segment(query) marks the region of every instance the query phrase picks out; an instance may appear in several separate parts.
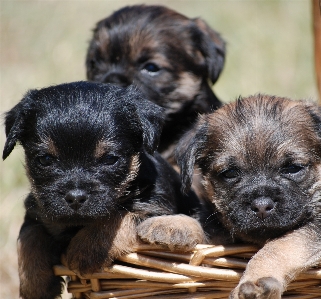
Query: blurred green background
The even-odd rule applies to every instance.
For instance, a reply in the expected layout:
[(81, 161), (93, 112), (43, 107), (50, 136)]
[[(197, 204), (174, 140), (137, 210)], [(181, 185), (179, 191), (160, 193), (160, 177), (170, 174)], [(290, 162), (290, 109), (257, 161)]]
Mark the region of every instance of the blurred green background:
[[(299, 98), (308, 98), (316, 100), (317, 96), (314, 74), (312, 25), (310, 1), (300, 0), (273, 1), (269, 0), (236, 1), (226, 0), (187, 0), (153, 1), (149, 0), (143, 3), (165, 5), (190, 17), (202, 17), (227, 40), (227, 52), (225, 69), (214, 88), (219, 98), (226, 102), (232, 101), (239, 95), (247, 95), (259, 92)], [(19, 101), (28, 89), (45, 87), (49, 85), (85, 79), (84, 57), (94, 24), (122, 6), (143, 2), (139, 1), (106, 0), (102, 1), (0, 1), (1, 21), (0, 68), (0, 109), (1, 115)], [(0, 285), (0, 298), (18, 298), (18, 283), (16, 253), (16, 240), (20, 226), (23, 220), (23, 200), (28, 191), (28, 186), (23, 167), (23, 153), (21, 148), (17, 147), (5, 162), (0, 162)], [(1, 149), (5, 141), (3, 126), (1, 132)]]

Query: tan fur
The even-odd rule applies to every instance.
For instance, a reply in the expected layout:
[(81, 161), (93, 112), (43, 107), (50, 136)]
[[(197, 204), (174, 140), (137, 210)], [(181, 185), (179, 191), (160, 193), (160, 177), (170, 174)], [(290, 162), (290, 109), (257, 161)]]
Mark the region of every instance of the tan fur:
[[(137, 236), (136, 230), (137, 222), (141, 221), (140, 216), (134, 213), (117, 211), (109, 221), (96, 222), (83, 228), (71, 241), (67, 249), (66, 258), (67, 264), (71, 269), (75, 269), (81, 273), (83, 268), (86, 267), (86, 273), (92, 273), (102, 269), (97, 269), (95, 265), (100, 264), (104, 266), (109, 266), (113, 260), (122, 255), (132, 251), (140, 242)], [(89, 238), (95, 241), (95, 243), (83, 241)]]
[[(171, 98), (176, 99), (180, 99), (187, 94), (189, 95), (191, 99), (195, 97), (199, 90), (200, 89), (201, 79), (194, 75), (190, 73), (185, 73), (180, 76), (179, 82), (178, 80), (177, 85), (178, 87), (171, 93), (170, 94)], [(180, 107), (175, 107), (176, 109)]]
[[(321, 262), (321, 223), (320, 219), (321, 205), (321, 136), (320, 130), (321, 118), (321, 108), (305, 101), (292, 101), (291, 99), (259, 94), (228, 104), (211, 114), (200, 117), (197, 125), (183, 139), (178, 150), (178, 155), (183, 170), (186, 175), (183, 179), (190, 184), (190, 160), (195, 158), (197, 166), (201, 168), (206, 198), (212, 205), (203, 221), (204, 228), (209, 233), (212, 244), (217, 244), (218, 240), (222, 241), (221, 235), (226, 236), (226, 242), (252, 242), (262, 247), (249, 263), (237, 287), (230, 295), (230, 299), (280, 299), (288, 284), (304, 270)], [(215, 220), (212, 224), (211, 217)]]
[(321, 261), (321, 246), (320, 242), (321, 236), (321, 231), (318, 232), (318, 228), (309, 225), (292, 232), (282, 237), (269, 242), (250, 260), (237, 288), (233, 292), (230, 298), (241, 298), (239, 292), (243, 284), (255, 283), (260, 280), (264, 283), (267, 278), (275, 278), (280, 284), (280, 292), (270, 297), (263, 297), (264, 288), (257, 288), (257, 295), (263, 296), (258, 298), (267, 298), (276, 299), (281, 298), (281, 294), (285, 291), (289, 283), (296, 278), (298, 274)]
[(58, 150), (55, 145), (52, 139), (49, 138), (49, 139), (44, 142), (44, 145), (45, 143), (48, 149), (48, 153), (55, 157), (57, 157), (59, 154)]
[(98, 159), (104, 155), (108, 150), (108, 149), (111, 145), (109, 142), (109, 144), (104, 141), (99, 141), (97, 145), (96, 146), (94, 154), (94, 156), (97, 160)]
[(133, 213), (128, 213), (121, 218), (121, 222), (113, 241), (113, 245), (109, 252), (110, 256), (117, 258), (118, 257), (127, 253), (132, 252), (137, 245), (141, 244), (141, 242), (137, 235), (136, 227), (138, 222), (142, 221), (140, 217)]
[(206, 243), (207, 241), (206, 237), (202, 228), (198, 221), (188, 216), (184, 215), (169, 215), (165, 216), (152, 217), (146, 220), (141, 224), (137, 228), (138, 235), (145, 241), (154, 244), (165, 245), (171, 250), (179, 250), (188, 251), (194, 248), (196, 244)]
[[(289, 283), (300, 273), (304, 270), (318, 263), (321, 259), (321, 229), (310, 223), (281, 237), (268, 242), (263, 247), (250, 261), (242, 278), (231, 296), (232, 299), (241, 298), (251, 298), (252, 290), (256, 293), (257, 298), (279, 299)], [(280, 126), (285, 134), (290, 137), (278, 146), (275, 160), (270, 160), (271, 165), (279, 165), (279, 157), (283, 157), (289, 150), (297, 153), (296, 163), (300, 163), (303, 165), (310, 163), (311, 155), (308, 151), (312, 146), (316, 146), (316, 139), (313, 122), (311, 117), (307, 111), (304, 103), (284, 100), (282, 110), (279, 112), (282, 116)], [(240, 161), (248, 161), (245, 157), (248, 150), (253, 156), (253, 168), (258, 161), (263, 161), (266, 150), (269, 146), (270, 140), (264, 137), (270, 138), (265, 132), (273, 125), (262, 121), (259, 113), (255, 111), (252, 118), (254, 131), (256, 138), (252, 140), (252, 148), (248, 141), (242, 145), (239, 140), (248, 140), (247, 132), (239, 130), (236, 141), (229, 132), (220, 140), (225, 148), (222, 152), (221, 158), (223, 170), (225, 156), (237, 156)], [(208, 193), (214, 201), (216, 196), (211, 181), (211, 177), (205, 178)], [(316, 180), (320, 175), (320, 171), (315, 170), (320, 169), (320, 165), (314, 165)], [(265, 295), (266, 288), (276, 288), (270, 293)], [(315, 200), (319, 201), (319, 195), (314, 199), (311, 193), (311, 202)], [(220, 203), (217, 203), (217, 207), (220, 211)], [(234, 127), (234, 133), (239, 129)], [(223, 110), (222, 117), (226, 117)], [(212, 122), (218, 121), (213, 119)], [(310, 144), (308, 149), (307, 144)]]
[(149, 33), (145, 32), (143, 33), (139, 31), (134, 34), (130, 36), (128, 41), (130, 49), (130, 55), (131, 59), (135, 61), (139, 56), (141, 52), (142, 46), (143, 45), (144, 45), (144, 49), (154, 53), (153, 57), (153, 61), (154, 61), (161, 64), (159, 65), (169, 66), (166, 57), (157, 52), (157, 50), (160, 45), (159, 41), (155, 40), (153, 37), (152, 33), (147, 34)]
[(130, 168), (129, 166), (128, 174), (124, 181), (121, 183), (119, 188), (118, 188), (120, 196), (125, 195), (124, 193), (129, 185), (136, 177), (138, 174), (138, 173), (140, 166), (139, 156), (138, 154), (132, 157)]

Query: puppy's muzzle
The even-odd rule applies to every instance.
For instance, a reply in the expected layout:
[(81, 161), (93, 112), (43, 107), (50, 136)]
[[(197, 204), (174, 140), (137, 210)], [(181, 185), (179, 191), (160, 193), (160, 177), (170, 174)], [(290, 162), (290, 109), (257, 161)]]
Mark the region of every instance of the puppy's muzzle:
[(263, 220), (269, 216), (275, 207), (275, 202), (269, 197), (259, 197), (255, 199), (254, 199), (251, 204), (251, 209), (257, 216)]
[(83, 190), (79, 189), (75, 189), (68, 192), (65, 197), (65, 200), (70, 208), (76, 211), (80, 209), (82, 205), (86, 202), (88, 198), (88, 193)]
[(115, 84), (121, 87), (125, 87), (129, 86), (132, 82), (132, 80), (126, 75), (120, 72), (110, 72), (104, 75), (102, 82), (103, 80), (103, 83), (110, 83)]

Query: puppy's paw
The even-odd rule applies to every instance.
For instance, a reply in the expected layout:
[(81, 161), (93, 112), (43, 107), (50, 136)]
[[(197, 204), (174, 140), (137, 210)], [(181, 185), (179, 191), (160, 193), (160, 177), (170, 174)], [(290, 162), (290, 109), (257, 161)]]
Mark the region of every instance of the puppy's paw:
[(165, 216), (159, 216), (150, 218), (142, 222), (137, 228), (137, 232), (139, 237), (145, 242), (152, 244), (156, 244), (168, 246), (170, 250), (175, 250), (188, 251), (194, 248), (196, 244), (203, 243), (206, 241), (205, 234), (201, 226), (198, 221), (188, 216), (184, 215), (169, 215)]
[(83, 228), (73, 237), (66, 251), (66, 261), (67, 265), (71, 270), (75, 270), (82, 274), (90, 274), (101, 270), (105, 267), (109, 267), (115, 259), (132, 251), (136, 246), (137, 248), (138, 238), (136, 232), (136, 223), (137, 215), (133, 213), (118, 213), (115, 217), (111, 218), (109, 222), (98, 222)]
[(82, 275), (87, 274), (91, 274), (95, 272), (100, 271), (103, 267), (108, 266), (113, 262), (109, 257), (107, 253), (108, 253), (108, 248), (105, 252), (98, 246), (93, 246), (90, 248), (88, 247), (72, 245), (73, 246), (69, 246), (66, 255), (66, 262), (69, 269), (77, 271)]
[(82, 229), (71, 241), (67, 249), (66, 254), (66, 262), (69, 269), (78, 271), (81, 274), (91, 274), (100, 270), (104, 267), (108, 266), (112, 263), (112, 259), (109, 255), (110, 247), (110, 243), (107, 234), (99, 234), (98, 232), (104, 232), (103, 229), (99, 231), (97, 226), (97, 233), (88, 231)]
[(255, 283), (249, 281), (245, 281), (247, 282), (242, 283), (234, 289), (230, 296), (230, 299), (281, 299), (282, 290), (282, 286), (279, 281), (272, 277), (266, 277), (258, 279)]

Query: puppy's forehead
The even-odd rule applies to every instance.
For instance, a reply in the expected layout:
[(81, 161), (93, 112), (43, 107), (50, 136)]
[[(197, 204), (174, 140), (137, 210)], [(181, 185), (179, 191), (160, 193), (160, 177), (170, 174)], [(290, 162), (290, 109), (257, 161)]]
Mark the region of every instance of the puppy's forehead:
[[(185, 51), (193, 55), (195, 51), (194, 46), (191, 40), (189, 29), (191, 22), (188, 18), (171, 10), (162, 7), (146, 9), (138, 11), (134, 9), (123, 11), (119, 14), (113, 15), (100, 23), (96, 32), (96, 42), (102, 53), (108, 53), (112, 56), (116, 52), (118, 56), (114, 58), (117, 60), (121, 59), (121, 56), (137, 60), (137, 56), (146, 56), (146, 58), (154, 58), (153, 54), (162, 52), (161, 48), (165, 51), (178, 46), (177, 41), (177, 36), (180, 36), (179, 46), (184, 48)], [(159, 58), (165, 60), (168, 55)]]
[(243, 99), (232, 104), (227, 105), (220, 109), (209, 117), (209, 143), (213, 153), (217, 153), (217, 155), (222, 162), (228, 160), (232, 157), (247, 164), (250, 162), (257, 163), (267, 163), (274, 159), (283, 159), (286, 157), (305, 160), (316, 147), (319, 142), (312, 119), (302, 102), (295, 102), (285, 98), (276, 98), (265, 96), (258, 96)]
[(65, 139), (61, 145), (61, 140), (53, 139), (48, 135), (40, 139), (41, 140), (36, 144), (38, 145), (38, 149), (45, 153), (47, 153), (55, 157), (59, 157), (62, 155), (66, 155), (66, 149), (67, 151), (67, 155), (74, 155), (78, 155), (83, 150), (82, 157), (90, 156), (96, 159), (98, 159), (108, 152), (114, 151), (117, 147), (117, 143), (111, 138), (108, 140), (107, 138), (103, 139), (91, 140), (93, 142), (87, 142), (79, 144), (79, 143), (70, 142), (68, 143)]
[(45, 152), (57, 157), (62, 155), (70, 157), (77, 156), (81, 157), (92, 156), (98, 158), (103, 155), (106, 151), (112, 149), (114, 144), (113, 140), (117, 134), (117, 130), (111, 128), (107, 122), (105, 123), (98, 119), (96, 114), (97, 122), (95, 125), (94, 121), (83, 116), (66, 114), (61, 113), (60, 115), (57, 114), (54, 124), (50, 119), (44, 118), (38, 120), (38, 140), (40, 140), (39, 147)]
[(131, 130), (130, 121), (124, 122), (124, 114), (121, 109), (108, 109), (108, 107), (98, 107), (97, 109), (91, 106), (91, 102), (87, 103), (75, 102), (73, 103), (62, 103), (61, 107), (56, 107), (51, 110), (47, 106), (42, 112), (38, 114), (36, 121), (36, 134), (39, 141), (39, 146), (45, 151), (55, 156), (63, 154), (70, 156), (81, 155), (81, 156), (92, 155), (98, 158), (108, 151), (115, 148), (117, 144), (117, 140), (128, 140), (133, 133), (129, 133)]

